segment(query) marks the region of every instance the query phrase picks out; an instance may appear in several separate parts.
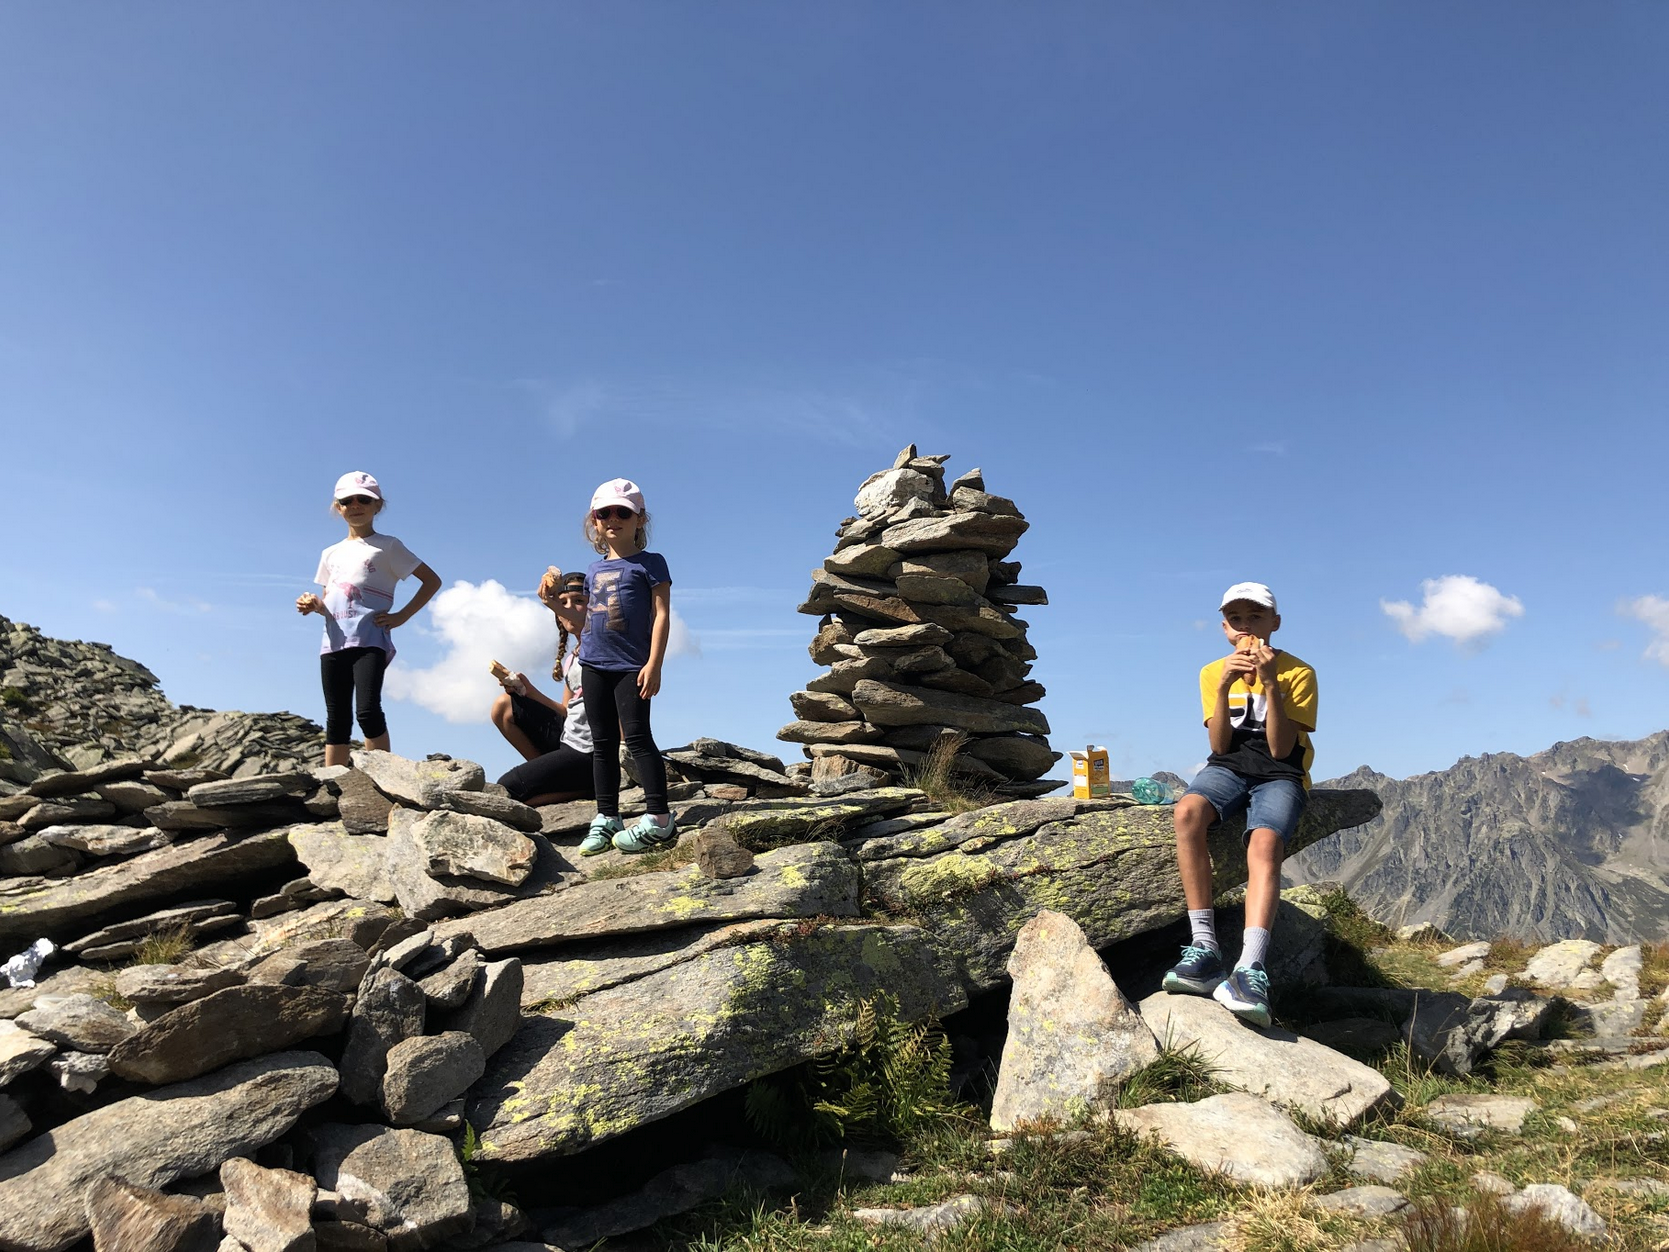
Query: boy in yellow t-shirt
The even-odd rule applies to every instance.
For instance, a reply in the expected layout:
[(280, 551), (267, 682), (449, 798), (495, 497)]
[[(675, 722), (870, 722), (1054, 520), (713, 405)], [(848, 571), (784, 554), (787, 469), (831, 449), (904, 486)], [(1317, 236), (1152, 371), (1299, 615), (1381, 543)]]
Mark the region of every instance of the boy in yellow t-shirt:
[[(1286, 843), (1296, 829), (1307, 800), (1317, 701), (1316, 672), (1304, 662), (1271, 646), (1268, 639), (1282, 625), (1273, 593), (1263, 584), (1246, 582), (1233, 585), (1222, 598), (1223, 630), (1234, 651), (1200, 670), (1200, 693), (1211, 753), (1174, 812), (1177, 858), (1193, 934), (1180, 962), (1165, 975), (1164, 988), (1171, 993), (1210, 994), (1244, 1021), (1266, 1028), (1270, 1023), (1268, 979), (1263, 966), (1278, 900), (1280, 870)], [(1243, 951), (1233, 970), (1226, 973), (1214, 928), (1212, 870), (1206, 832), (1216, 823), (1239, 813), (1246, 809), (1247, 884)]]

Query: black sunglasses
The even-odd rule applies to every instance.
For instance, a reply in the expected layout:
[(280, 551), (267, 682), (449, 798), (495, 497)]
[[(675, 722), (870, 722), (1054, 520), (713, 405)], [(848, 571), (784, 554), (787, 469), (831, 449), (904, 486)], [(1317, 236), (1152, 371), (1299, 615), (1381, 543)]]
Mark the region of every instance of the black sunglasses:
[(595, 510), (593, 515), (596, 520), (603, 521), (613, 520), (624, 521), (637, 517), (635, 512), (623, 506), (609, 506)]
[(344, 505), (364, 505), (368, 506), (377, 502), (373, 497), (361, 495), (356, 495), (339, 499), (338, 503)]

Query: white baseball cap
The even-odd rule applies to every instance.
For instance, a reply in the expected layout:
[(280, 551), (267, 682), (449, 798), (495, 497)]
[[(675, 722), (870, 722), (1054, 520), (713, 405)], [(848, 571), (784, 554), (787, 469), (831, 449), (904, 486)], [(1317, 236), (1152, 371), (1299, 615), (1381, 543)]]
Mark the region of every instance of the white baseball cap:
[(617, 505), (624, 506), (640, 516), (645, 512), (644, 495), (636, 483), (623, 478), (618, 478), (607, 481), (597, 488), (593, 495), (590, 507), (593, 512), (601, 508)]
[(342, 475), (336, 482), (333, 498), (338, 501), (356, 495), (367, 495), (379, 501), (383, 500), (377, 480), (371, 475), (362, 471), (354, 471)]
[(1230, 587), (1223, 595), (1219, 608), (1220, 610), (1237, 601), (1248, 602), (1266, 607), (1272, 612), (1277, 612), (1275, 595), (1267, 585), (1254, 582), (1240, 582)]

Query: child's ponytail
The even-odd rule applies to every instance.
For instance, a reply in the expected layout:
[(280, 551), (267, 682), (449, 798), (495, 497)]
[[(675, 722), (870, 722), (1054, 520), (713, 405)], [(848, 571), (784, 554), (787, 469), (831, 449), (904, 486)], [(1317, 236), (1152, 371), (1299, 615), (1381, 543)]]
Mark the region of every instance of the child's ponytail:
[(558, 683), (564, 682), (563, 665), (570, 639), (570, 633), (566, 626), (559, 623), (559, 644), (552, 670), (553, 677)]

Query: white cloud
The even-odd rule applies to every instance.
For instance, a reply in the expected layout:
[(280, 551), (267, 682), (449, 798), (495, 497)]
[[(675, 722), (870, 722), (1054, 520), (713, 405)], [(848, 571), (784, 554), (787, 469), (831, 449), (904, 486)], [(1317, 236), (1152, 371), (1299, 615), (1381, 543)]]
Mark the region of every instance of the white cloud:
[(1646, 624), (1654, 636), (1643, 655), (1669, 667), (1669, 600), (1655, 595), (1646, 595), (1619, 605), (1619, 612), (1626, 616), (1635, 618)]
[(1496, 588), (1471, 576), (1451, 575), (1422, 581), (1424, 599), (1418, 609), (1406, 601), (1381, 601), (1381, 608), (1411, 642), (1417, 643), (1432, 635), (1447, 637), (1460, 644), (1479, 643), (1504, 629), (1509, 619), (1523, 616), (1524, 609), (1518, 598), (1504, 594)]
[(690, 656), (697, 657), (702, 655), (700, 639), (689, 627), (675, 608), (671, 613), (667, 652), (668, 657)]
[[(533, 597), (515, 595), (494, 579), (477, 585), (461, 580), (436, 596), (427, 610), (431, 632), (443, 642), (446, 653), (433, 665), (420, 669), (409, 668), (398, 660), (388, 673), (385, 688), (391, 698), (410, 701), (455, 723), (485, 723), (500, 686), (489, 676), (490, 661), (498, 660), (511, 669), (524, 672), (548, 694), (556, 694), (550, 676), (558, 630), (551, 612)], [(700, 656), (700, 641), (674, 610), (669, 639), (668, 656)]]

